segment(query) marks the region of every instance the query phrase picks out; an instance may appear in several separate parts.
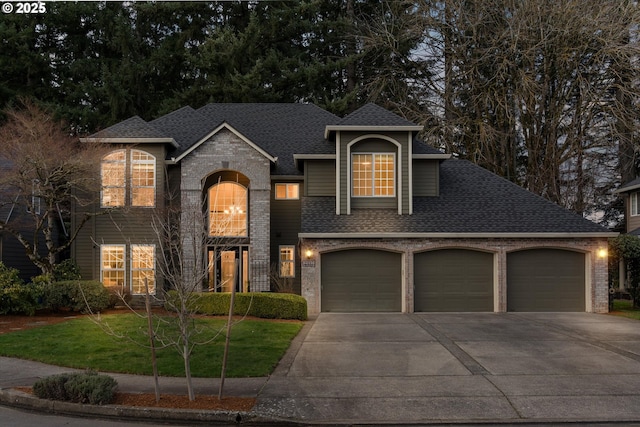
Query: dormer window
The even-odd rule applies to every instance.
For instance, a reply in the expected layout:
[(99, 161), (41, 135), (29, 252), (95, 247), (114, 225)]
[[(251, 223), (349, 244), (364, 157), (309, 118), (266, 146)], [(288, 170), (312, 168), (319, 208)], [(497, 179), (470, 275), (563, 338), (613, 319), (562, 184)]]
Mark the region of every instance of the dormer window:
[(395, 153), (357, 153), (352, 155), (352, 197), (395, 197)]
[(640, 210), (638, 192), (634, 192), (636, 193), (631, 193), (630, 198), (630, 214), (631, 216), (635, 216), (639, 215)]

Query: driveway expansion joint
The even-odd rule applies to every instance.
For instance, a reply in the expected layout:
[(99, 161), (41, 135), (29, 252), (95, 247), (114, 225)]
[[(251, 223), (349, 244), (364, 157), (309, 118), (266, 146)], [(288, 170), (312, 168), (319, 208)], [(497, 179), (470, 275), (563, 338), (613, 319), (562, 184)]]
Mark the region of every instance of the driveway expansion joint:
[(411, 313), (409, 317), (419, 326), (432, 336), (464, 366), (473, 375), (490, 375), (490, 372), (488, 371), (479, 363), (452, 340), (424, 319)]

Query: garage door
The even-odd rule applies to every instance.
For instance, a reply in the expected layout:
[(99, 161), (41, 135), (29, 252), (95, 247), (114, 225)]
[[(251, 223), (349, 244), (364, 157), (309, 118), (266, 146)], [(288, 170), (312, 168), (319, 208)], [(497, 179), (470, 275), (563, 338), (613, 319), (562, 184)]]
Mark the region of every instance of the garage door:
[(401, 254), (377, 250), (359, 249), (326, 253), (321, 255), (321, 308), (323, 312), (401, 312), (402, 273), (401, 263), (402, 259)]
[(585, 311), (585, 254), (573, 251), (554, 249), (535, 249), (508, 253), (507, 258), (507, 311)]
[(493, 296), (493, 254), (479, 251), (459, 249), (447, 249), (414, 254), (414, 311), (494, 311)]

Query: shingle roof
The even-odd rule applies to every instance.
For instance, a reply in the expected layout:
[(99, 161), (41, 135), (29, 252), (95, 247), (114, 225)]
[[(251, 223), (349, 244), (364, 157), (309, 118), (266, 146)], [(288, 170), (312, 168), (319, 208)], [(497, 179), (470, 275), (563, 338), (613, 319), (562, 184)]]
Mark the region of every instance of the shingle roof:
[(302, 233), (515, 233), (603, 233), (609, 230), (548, 201), (468, 161), (452, 159), (441, 162), (440, 175), (440, 195), (436, 197), (414, 197), (413, 215), (398, 215), (396, 209), (353, 209), (350, 215), (335, 215), (335, 197), (305, 197), (302, 201)]
[(621, 193), (635, 189), (640, 188), (640, 177), (638, 177), (633, 180), (627, 183), (620, 186), (621, 187), (616, 190), (616, 193)]
[(340, 126), (415, 126), (417, 125), (395, 114), (384, 108), (372, 103), (368, 103), (346, 116), (335, 125)]
[(186, 106), (173, 112), (163, 116), (150, 122), (150, 125), (160, 130), (167, 135), (171, 135), (179, 146), (171, 155), (174, 156), (178, 155), (203, 137), (212, 129), (212, 125), (202, 116), (190, 106)]
[(134, 116), (124, 121), (116, 124), (92, 135), (91, 138), (155, 138), (166, 138), (170, 136), (148, 123), (138, 116)]
[[(168, 152), (168, 158), (177, 158), (222, 123), (227, 123), (272, 156), (279, 158), (273, 173), (279, 175), (300, 174), (293, 159), (293, 154), (335, 154), (335, 144), (324, 139), (324, 133), (327, 125), (368, 126), (415, 126), (414, 124), (374, 104), (368, 104), (342, 119), (312, 104), (288, 103), (211, 103), (197, 110), (187, 106), (149, 122), (135, 116), (95, 134), (91, 138), (173, 138), (179, 146)], [(443, 154), (414, 138), (412, 150), (416, 154)]]
[(338, 117), (312, 104), (271, 104), (267, 103), (257, 104), (248, 103), (244, 104), (209, 104), (196, 111), (210, 123), (220, 124), (226, 122), (278, 160), (274, 174), (300, 174), (299, 170), (295, 167), (293, 155), (297, 153), (314, 154), (323, 154), (335, 152), (335, 146), (324, 139), (324, 129), (327, 124), (337, 122)]

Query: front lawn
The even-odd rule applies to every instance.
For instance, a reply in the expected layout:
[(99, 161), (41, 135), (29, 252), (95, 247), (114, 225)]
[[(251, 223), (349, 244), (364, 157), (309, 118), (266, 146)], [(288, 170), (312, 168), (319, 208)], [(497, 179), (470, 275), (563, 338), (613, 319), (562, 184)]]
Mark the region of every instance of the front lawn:
[[(102, 372), (113, 372), (152, 375), (151, 358), (149, 349), (134, 344), (131, 340), (145, 345), (149, 342), (146, 336), (147, 320), (131, 314), (102, 315), (102, 323), (107, 324), (119, 335), (126, 335), (126, 338), (118, 338), (108, 333), (88, 318), (73, 319), (63, 323), (8, 333), (0, 335), (0, 355), (38, 361), (49, 364), (83, 369), (88, 368)], [(226, 377), (258, 377), (270, 374), (302, 326), (302, 321), (245, 320), (233, 326), (226, 373)], [(220, 377), (224, 343), (225, 320), (220, 318), (198, 318), (193, 321), (200, 331), (198, 340), (207, 340), (222, 331), (212, 343), (195, 347), (191, 357), (191, 368), (193, 377)], [(157, 351), (158, 370), (161, 376), (184, 376), (184, 365), (180, 354), (173, 347)]]
[(640, 309), (636, 308), (633, 308), (633, 304), (631, 300), (623, 299), (617, 299), (613, 301), (613, 309), (610, 313), (614, 315), (640, 320)]

